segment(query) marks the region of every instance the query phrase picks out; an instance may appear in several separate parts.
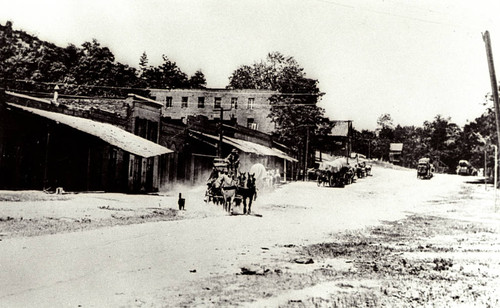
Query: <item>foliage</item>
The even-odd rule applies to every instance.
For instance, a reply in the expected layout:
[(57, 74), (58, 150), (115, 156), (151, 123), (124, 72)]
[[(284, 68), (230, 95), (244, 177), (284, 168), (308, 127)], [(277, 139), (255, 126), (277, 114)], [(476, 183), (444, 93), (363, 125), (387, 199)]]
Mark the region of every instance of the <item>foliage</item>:
[(421, 127), (393, 125), (392, 117), (388, 114), (383, 114), (378, 119), (378, 128), (373, 132), (369, 131), (355, 132), (353, 146), (354, 151), (379, 159), (388, 160), (389, 143), (403, 143), (403, 149), (401, 159), (401, 165), (408, 167), (415, 167), (419, 158), (428, 157), (437, 164), (443, 164), (447, 172), (453, 173), (460, 159), (469, 160), (474, 167), (479, 168), (484, 165), (484, 151), (488, 152), (487, 163), (490, 168), (494, 163), (491, 145), (496, 143), (496, 131), (494, 111), (490, 108), (484, 114), (466, 125), (462, 129), (449, 118), (438, 115), (431, 121), (425, 121)]
[(102, 46), (95, 38), (90, 42), (84, 42), (80, 47), (70, 44), (65, 48), (40, 40), (36, 36), (30, 35), (22, 31), (12, 30), (12, 22), (7, 21), (5, 26), (0, 25), (0, 82), (3, 87), (14, 90), (44, 92), (50, 95), (55, 84), (59, 85), (61, 94), (86, 95), (92, 95), (108, 97), (122, 97), (130, 93), (148, 95), (144, 88), (201, 88), (207, 85), (203, 73), (199, 70), (190, 78), (172, 61), (164, 55), (162, 64), (156, 67), (148, 65), (148, 58), (145, 51), (139, 59), (139, 69), (117, 62), (114, 55), (108, 47)]
[(189, 87), (195, 89), (202, 89), (206, 87), (206, 80), (204, 75), (202, 71), (200, 70), (199, 70), (195, 72), (194, 75), (189, 78)]
[(321, 96), (317, 80), (307, 78), (304, 70), (292, 56), (285, 56), (278, 52), (273, 52), (268, 54), (265, 60), (249, 65), (242, 65), (233, 72), (229, 79), (229, 87), (240, 89), (265, 89), (280, 92), (270, 98), (270, 118), (276, 125), (275, 133), (279, 141), (299, 152), (304, 151), (308, 131), (310, 144), (309, 153), (313, 153), (313, 149), (321, 145), (321, 141), (331, 130), (332, 122), (324, 116), (324, 110), (316, 105)]

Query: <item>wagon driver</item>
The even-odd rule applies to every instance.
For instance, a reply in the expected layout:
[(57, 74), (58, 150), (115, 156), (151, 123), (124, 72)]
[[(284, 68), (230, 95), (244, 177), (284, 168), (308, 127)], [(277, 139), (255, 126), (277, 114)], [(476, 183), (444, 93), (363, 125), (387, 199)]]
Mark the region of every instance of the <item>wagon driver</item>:
[(233, 149), (226, 159), (228, 161), (229, 165), (229, 169), (230, 173), (234, 176), (237, 175), (237, 172), (239, 168), (239, 154), (237, 149)]

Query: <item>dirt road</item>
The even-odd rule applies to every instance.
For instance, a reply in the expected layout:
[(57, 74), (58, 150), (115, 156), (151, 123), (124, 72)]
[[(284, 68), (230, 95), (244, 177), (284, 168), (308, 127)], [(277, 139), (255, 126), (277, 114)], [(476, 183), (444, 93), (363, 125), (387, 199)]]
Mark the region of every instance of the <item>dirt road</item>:
[[(81, 307), (126, 306), (214, 306), (244, 304), (259, 306), (314, 306), (311, 295), (343, 289), (334, 278), (328, 279), (324, 273), (318, 276), (317, 271), (323, 269), (344, 273), (353, 270), (352, 255), (326, 257), (309, 248), (333, 241), (332, 234), (340, 232), (353, 232), (388, 221), (404, 220), (408, 215), (431, 215), (446, 218), (466, 217), (468, 221), (498, 223), (498, 214), (494, 212), (492, 189), (484, 192), (484, 187), (464, 183), (467, 178), (448, 175), (437, 175), (429, 181), (417, 180), (415, 172), (380, 168), (374, 168), (373, 175), (345, 188), (318, 187), (314, 182), (298, 182), (284, 185), (273, 192), (259, 195), (252, 210), (262, 216), (227, 216), (220, 208), (202, 203), (203, 187), (185, 193), (187, 210), (178, 214), (177, 220), (104, 227), (77, 232), (50, 234), (32, 237), (14, 236), (0, 241), (0, 306), (13, 307), (37, 306), (42, 307), (66, 306)], [(65, 209), (63, 216), (81, 221), (82, 217), (94, 221), (111, 209), (122, 209), (123, 216), (135, 207), (176, 208), (175, 193), (171, 196), (128, 196), (111, 194), (101, 195), (72, 196), (65, 200), (50, 200), (42, 202), (1, 202), (2, 217), (8, 216), (18, 221), (42, 215), (37, 209), (42, 208), (53, 216), (58, 216), (54, 208)], [(349, 285), (360, 288), (360, 281), (354, 282)], [(299, 295), (306, 300), (293, 301)], [(373, 307), (379, 303), (373, 298)], [(310, 249), (306, 254), (302, 248)]]

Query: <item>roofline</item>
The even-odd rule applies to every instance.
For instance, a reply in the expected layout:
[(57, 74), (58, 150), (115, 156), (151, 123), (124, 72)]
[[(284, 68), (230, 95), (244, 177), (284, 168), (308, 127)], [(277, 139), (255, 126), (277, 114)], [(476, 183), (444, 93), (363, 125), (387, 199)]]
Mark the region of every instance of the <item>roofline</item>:
[[(117, 126), (107, 123), (100, 122), (90, 119), (69, 115), (62, 113), (35, 108), (11, 103), (6, 104), (26, 112), (37, 115), (55, 122), (72, 128), (98, 138), (111, 145), (132, 154), (147, 158), (157, 156), (164, 154), (173, 153), (174, 151), (154, 142), (133, 134)], [(102, 131), (108, 132), (103, 135)], [(125, 142), (123, 138), (128, 138)]]
[(28, 99), (44, 103), (48, 104), (52, 104), (53, 103), (49, 100), (38, 98), (23, 94), (21, 94), (9, 91), (5, 91), (5, 95), (6, 94), (17, 97), (21, 98)]
[(192, 89), (183, 89), (179, 88), (171, 89), (147, 88), (151, 91), (170, 92), (244, 92), (249, 92), (268, 93), (279, 94), (280, 92), (275, 90), (261, 89), (238, 89), (218, 88), (214, 88)]
[(128, 96), (131, 97), (135, 97), (135, 98), (143, 100), (157, 105), (161, 107), (163, 107), (163, 104), (155, 100), (138, 95), (137, 94), (129, 93)]

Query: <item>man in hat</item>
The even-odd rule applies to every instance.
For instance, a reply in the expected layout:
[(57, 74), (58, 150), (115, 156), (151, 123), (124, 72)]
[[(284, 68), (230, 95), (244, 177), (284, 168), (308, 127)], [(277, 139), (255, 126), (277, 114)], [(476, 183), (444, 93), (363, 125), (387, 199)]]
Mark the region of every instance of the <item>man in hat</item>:
[(229, 170), (231, 174), (231, 175), (236, 176), (239, 168), (239, 154), (237, 149), (233, 149), (226, 159), (228, 161), (229, 165)]

